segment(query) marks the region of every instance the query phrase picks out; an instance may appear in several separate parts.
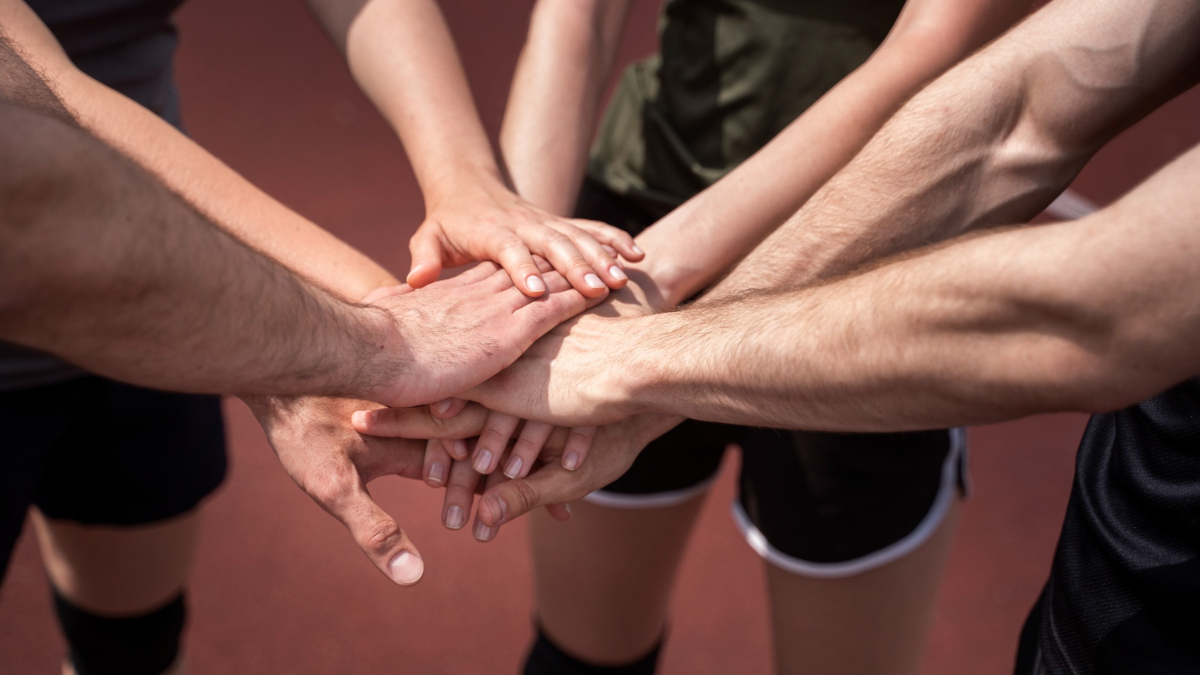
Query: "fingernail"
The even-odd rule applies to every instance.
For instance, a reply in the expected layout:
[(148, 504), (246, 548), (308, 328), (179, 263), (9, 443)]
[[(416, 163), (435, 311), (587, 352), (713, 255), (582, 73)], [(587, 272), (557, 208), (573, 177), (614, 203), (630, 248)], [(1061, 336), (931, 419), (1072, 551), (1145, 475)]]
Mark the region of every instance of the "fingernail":
[(644, 254), (644, 251), (639, 247), (635, 244), (634, 243), (631, 247), (632, 251), (636, 254), (640, 255)]
[(473, 464), (473, 468), (480, 473), (485, 473), (491, 468), (492, 454), (489, 450), (482, 449), (477, 450)]
[(410, 585), (415, 583), (422, 577), (424, 567), (422, 558), (407, 551), (403, 551), (391, 561), (389, 567), (392, 579), (397, 583), (403, 585)]
[(365, 411), (357, 411), (352, 414), (351, 420), (353, 425), (359, 427), (366, 427), (368, 424), (368, 413)]
[(540, 277), (535, 275), (529, 275), (526, 279), (527, 288), (534, 292), (543, 292), (546, 288), (544, 283)]
[(573, 451), (566, 454), (563, 460), (563, 467), (567, 470), (572, 471), (578, 468), (580, 464), (580, 455), (576, 452)]
[(453, 442), (453, 447), (455, 458), (460, 460), (468, 458), (468, 448), (466, 442), (462, 440), (457, 440)]
[(523, 464), (521, 458), (514, 456), (509, 461), (504, 471), (505, 475), (510, 478), (515, 478), (518, 476)]
[(598, 289), (606, 287), (605, 285), (596, 274), (587, 274), (584, 279), (585, 282), (589, 287)]
[(440, 414), (444, 414), (450, 409), (453, 404), (453, 400), (448, 398), (441, 401), (434, 403), (432, 406), (435, 411)]
[(506, 503), (501, 499), (495, 496), (490, 496), (486, 501), (493, 516), (493, 522), (499, 524), (503, 522), (506, 514)]
[(428, 479), (429, 481), (440, 485), (443, 481), (445, 476), (445, 467), (443, 463), (439, 462), (435, 462), (431, 467), (429, 472)]
[(609, 268), (609, 272), (612, 277), (623, 280), (628, 278), (621, 268), (616, 265), (614, 265)]
[(476, 520), (474, 528), (473, 535), (478, 541), (487, 542), (491, 540), (496, 535), (496, 528), (489, 527), (483, 524), (482, 521)]
[(569, 515), (573, 512), (569, 503), (564, 503), (561, 505), (564, 511)]
[(461, 529), (465, 523), (465, 519), (463, 509), (457, 505), (452, 505), (447, 510), (445, 518), (445, 526), (450, 529), (455, 530)]

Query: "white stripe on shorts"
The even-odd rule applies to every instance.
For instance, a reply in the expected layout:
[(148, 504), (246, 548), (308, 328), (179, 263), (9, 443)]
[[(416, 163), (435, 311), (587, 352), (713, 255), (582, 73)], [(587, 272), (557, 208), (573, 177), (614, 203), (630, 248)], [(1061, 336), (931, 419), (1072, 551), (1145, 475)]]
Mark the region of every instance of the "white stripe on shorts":
[(712, 486), (717, 477), (715, 473), (713, 476), (698, 484), (677, 490), (643, 494), (621, 493), (598, 490), (585, 496), (582, 501), (605, 507), (630, 510), (643, 509), (666, 508), (684, 503), (704, 493)]
[(951, 446), (942, 467), (942, 481), (933, 504), (925, 517), (911, 533), (900, 540), (881, 549), (856, 559), (833, 563), (820, 563), (803, 560), (789, 555), (773, 547), (762, 532), (751, 522), (738, 499), (734, 499), (732, 509), (734, 520), (750, 547), (766, 560), (777, 567), (795, 574), (817, 578), (842, 578), (857, 575), (886, 565), (907, 555), (919, 547), (934, 533), (945, 517), (953, 500), (958, 483), (958, 459), (966, 454), (966, 428), (951, 429)]

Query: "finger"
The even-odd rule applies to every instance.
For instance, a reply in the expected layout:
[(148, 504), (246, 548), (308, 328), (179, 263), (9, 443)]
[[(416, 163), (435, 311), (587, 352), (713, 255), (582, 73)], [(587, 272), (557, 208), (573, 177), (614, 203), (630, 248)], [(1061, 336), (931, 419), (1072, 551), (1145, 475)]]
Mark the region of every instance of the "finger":
[(430, 411), (432, 416), (438, 419), (450, 419), (457, 415), (465, 408), (469, 401), (457, 398), (447, 398), (430, 405)]
[(444, 254), (437, 228), (424, 224), (409, 241), (412, 264), (410, 271), (406, 278), (407, 283), (414, 288), (420, 288), (436, 281), (441, 274)]
[(628, 278), (624, 271), (617, 263), (616, 259), (608, 254), (602, 245), (587, 231), (576, 228), (570, 235), (577, 249), (585, 256), (592, 268), (597, 271), (601, 279), (611, 288), (621, 288), (627, 283)]
[(613, 248), (624, 258), (631, 261), (640, 261), (645, 257), (645, 253), (637, 245), (632, 236), (627, 232), (617, 227), (599, 221), (583, 219), (570, 219), (574, 225), (589, 232), (598, 242)]
[(504, 474), (510, 478), (521, 478), (528, 474), (538, 456), (554, 428), (551, 424), (529, 421), (523, 427), (505, 465)]
[(452, 460), (440, 440), (430, 439), (426, 444), (424, 460), (423, 478), (428, 485), (435, 488), (443, 486), (447, 479)]
[[(552, 228), (542, 227), (537, 238), (537, 252), (547, 258), (557, 271), (569, 280), (572, 286), (587, 297), (596, 297), (606, 289), (606, 284), (569, 235)], [(578, 230), (572, 227), (572, 234)]]
[(344, 488), (335, 487), (329, 492), (310, 492), (318, 502), (347, 527), (356, 542), (375, 566), (395, 583), (406, 586), (414, 584), (421, 578), (424, 568), (424, 563), (416, 548), (396, 522), (372, 500), (365, 487), (360, 484)]
[(351, 416), (351, 424), (359, 433), (371, 436), (428, 439), (463, 439), (479, 435), (490, 411), (477, 404), (469, 404), (458, 414), (447, 419), (435, 417), (428, 406), (412, 408), (383, 408), (376, 410), (354, 412)]
[(451, 467), (446, 486), (442, 519), (444, 526), (452, 530), (458, 530), (465, 526), (481, 476), (466, 461), (455, 461)]
[[(489, 526), (481, 521), (477, 512), (472, 534), (478, 541), (486, 543), (494, 539), (498, 533), (500, 526), (499, 524)], [(497, 473), (486, 476), (485, 487), (485, 491), (509, 480), (509, 479), (501, 474)]]
[(597, 430), (596, 426), (571, 428), (562, 455), (562, 467), (571, 472), (578, 469), (586, 458)]
[(501, 264), (514, 283), (522, 292), (531, 297), (538, 297), (545, 293), (546, 287), (543, 277), (531, 254), (529, 249), (522, 240), (514, 236), (507, 235), (502, 239), (498, 239), (488, 247), (488, 254)]
[(468, 443), (464, 440), (460, 439), (445, 439), (440, 441), (445, 451), (454, 459), (460, 461), (466, 461), (470, 456)]
[(570, 519), (571, 515), (571, 509), (569, 504), (563, 503), (565, 504), (554, 504), (546, 505), (545, 508), (548, 514), (553, 518), (560, 521), (566, 521)]
[(495, 469), (507, 446), (509, 440), (512, 436), (521, 420), (513, 416), (492, 411), (488, 418), (476, 444), (472, 466), (480, 474), (491, 474)]
[(531, 331), (533, 340), (540, 337), (559, 324), (581, 312), (602, 302), (609, 295), (606, 287), (601, 289), (601, 294), (595, 297), (584, 296), (573, 289), (567, 290), (566, 281), (555, 271), (544, 276), (550, 291), (547, 295), (535, 302), (529, 302), (514, 309), (514, 316), (519, 316), (521, 329)]

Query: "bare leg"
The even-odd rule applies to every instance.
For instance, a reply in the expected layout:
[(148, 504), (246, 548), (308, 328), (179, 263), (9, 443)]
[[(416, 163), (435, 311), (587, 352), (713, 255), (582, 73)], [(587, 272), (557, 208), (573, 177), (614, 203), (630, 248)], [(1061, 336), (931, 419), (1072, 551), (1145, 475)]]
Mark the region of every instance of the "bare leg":
[[(135, 616), (155, 610), (174, 598), (185, 586), (194, 561), (199, 527), (199, 511), (195, 510), (176, 518), (147, 525), (124, 527), (84, 525), (70, 521), (48, 519), (34, 508), (33, 521), (48, 574), (55, 588), (66, 598), (83, 609), (100, 615)], [(182, 655), (166, 673), (170, 675), (184, 675), (186, 669)], [(64, 663), (63, 675), (74, 675), (74, 670), (69, 663)]]
[(646, 655), (662, 638), (670, 594), (687, 540), (704, 500), (701, 495), (682, 504), (668, 507), (635, 510), (615, 509), (582, 502), (572, 506), (573, 514), (569, 522), (558, 522), (541, 512), (532, 513), (531, 534), (535, 566), (537, 611), (544, 632), (558, 646), (576, 658), (599, 665), (617, 665), (633, 662)]
[(956, 499), (939, 528), (922, 546), (903, 558), (879, 568), (848, 578), (824, 579), (801, 576), (766, 564), (775, 641), (776, 666), (778, 675), (818, 674), (825, 675), (917, 675), (932, 624), (938, 591), (947, 560), (959, 507)]

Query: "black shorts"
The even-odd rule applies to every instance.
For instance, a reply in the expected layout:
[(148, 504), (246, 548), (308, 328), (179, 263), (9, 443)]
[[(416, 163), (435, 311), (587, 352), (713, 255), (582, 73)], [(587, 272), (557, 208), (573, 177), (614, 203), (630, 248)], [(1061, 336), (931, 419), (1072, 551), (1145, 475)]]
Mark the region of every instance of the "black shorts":
[[(956, 496), (966, 493), (966, 435), (963, 429), (881, 434), (835, 434), (765, 429), (688, 420), (648, 445), (624, 476), (586, 498), (589, 502), (617, 508), (653, 508), (681, 503), (704, 492), (714, 479), (727, 448), (734, 444), (743, 450), (739, 495), (732, 507), (735, 520), (750, 546), (772, 564), (795, 573), (819, 577), (843, 577), (876, 568), (906, 555), (926, 540), (938, 527)], [(628, 200), (589, 180), (583, 184), (575, 215), (607, 222), (636, 235), (655, 221), (654, 216)]]
[(96, 376), (88, 376), (53, 385), (0, 393), (0, 578), (7, 565), (30, 505), (36, 505), (46, 516), (89, 524), (136, 525), (156, 522), (186, 513), (219, 486), (226, 472), (225, 434), (218, 397), (164, 392), (123, 384)]

